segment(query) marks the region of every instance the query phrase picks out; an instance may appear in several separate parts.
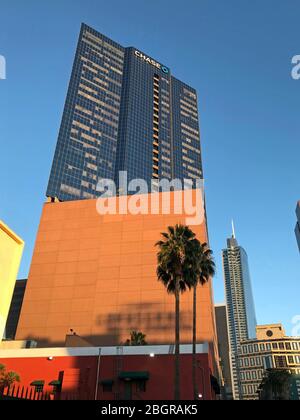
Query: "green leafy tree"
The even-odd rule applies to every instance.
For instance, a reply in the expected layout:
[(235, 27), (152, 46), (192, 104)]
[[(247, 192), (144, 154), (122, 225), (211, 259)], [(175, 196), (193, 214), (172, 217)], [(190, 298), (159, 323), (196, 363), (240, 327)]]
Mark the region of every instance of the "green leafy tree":
[(157, 272), (158, 280), (162, 282), (168, 293), (173, 294), (175, 298), (175, 372), (174, 395), (175, 400), (180, 400), (180, 319), (180, 294), (191, 288), (191, 284), (188, 278), (191, 270), (186, 270), (187, 254), (192, 242), (195, 238), (195, 234), (187, 226), (181, 225), (177, 225), (174, 227), (168, 227), (168, 231), (161, 234), (163, 238), (162, 240), (156, 243), (156, 245), (159, 249), (157, 256)]
[(290, 396), (289, 394), (290, 380), (292, 375), (288, 370), (278, 369), (271, 369), (267, 371), (261, 387), (261, 398), (267, 400), (289, 400)]

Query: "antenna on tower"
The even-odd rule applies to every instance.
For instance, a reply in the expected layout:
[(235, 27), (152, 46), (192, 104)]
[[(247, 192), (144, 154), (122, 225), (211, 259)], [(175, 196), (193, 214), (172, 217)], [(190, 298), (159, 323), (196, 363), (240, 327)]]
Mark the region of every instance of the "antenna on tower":
[(232, 219), (232, 237), (235, 239), (236, 238), (235, 233), (235, 229), (234, 222)]

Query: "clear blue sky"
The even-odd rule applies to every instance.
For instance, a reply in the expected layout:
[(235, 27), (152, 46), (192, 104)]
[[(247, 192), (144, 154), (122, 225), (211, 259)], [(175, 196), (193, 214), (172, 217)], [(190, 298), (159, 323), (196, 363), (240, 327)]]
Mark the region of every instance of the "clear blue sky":
[(218, 269), (215, 281), (215, 301), (222, 301), (224, 296), (221, 260), (221, 250), (230, 231), (231, 218), (235, 220), (238, 240), (248, 252), (258, 319), (260, 323), (283, 322), (290, 334), (292, 317), (300, 313), (299, 296), (300, 258), (294, 235), (296, 201), (300, 198), (299, 172), (300, 154), (300, 81), (295, 81), (290, 77), (292, 56), (300, 53), (299, 30), (300, 2), (296, 0), (225, 0), (150, 0), (46, 0), (1, 0), (0, 15), (0, 55), (5, 55), (7, 62), (7, 80), (0, 82), (0, 217), (27, 241), (19, 278), (27, 276), (60, 122), (76, 44), (81, 22), (86, 23), (125, 46), (135, 46), (170, 67), (174, 75), (198, 89), (208, 214), (211, 245), (215, 253)]

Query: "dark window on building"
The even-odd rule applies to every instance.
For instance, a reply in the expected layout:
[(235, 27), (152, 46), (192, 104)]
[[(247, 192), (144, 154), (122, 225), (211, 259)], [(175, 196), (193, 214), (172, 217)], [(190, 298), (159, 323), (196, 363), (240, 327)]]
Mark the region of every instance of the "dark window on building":
[(286, 344), (286, 348), (287, 350), (291, 350), (291, 343), (287, 342)]
[(286, 368), (287, 366), (287, 361), (285, 356), (275, 356), (275, 360), (276, 368)]

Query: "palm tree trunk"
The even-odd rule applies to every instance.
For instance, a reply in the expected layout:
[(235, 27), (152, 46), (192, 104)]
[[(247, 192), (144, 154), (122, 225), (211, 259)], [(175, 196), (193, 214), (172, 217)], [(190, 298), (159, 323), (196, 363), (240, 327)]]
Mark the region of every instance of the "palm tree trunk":
[(177, 401), (181, 400), (180, 399), (180, 296), (178, 284), (176, 285), (175, 296), (175, 376), (174, 395), (174, 399)]
[(197, 326), (196, 322), (197, 318), (197, 285), (195, 285), (193, 289), (193, 333), (192, 364), (192, 374), (193, 388), (194, 400), (198, 400), (198, 391), (196, 375), (197, 368), (196, 347), (197, 337), (196, 330)]

